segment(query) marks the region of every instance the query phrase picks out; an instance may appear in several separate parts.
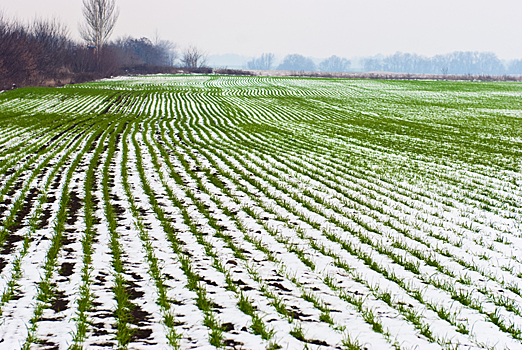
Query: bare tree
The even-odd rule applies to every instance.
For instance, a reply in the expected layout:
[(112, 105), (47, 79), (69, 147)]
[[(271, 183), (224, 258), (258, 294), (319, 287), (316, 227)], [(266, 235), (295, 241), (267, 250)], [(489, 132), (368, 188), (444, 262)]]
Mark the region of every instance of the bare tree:
[(194, 69), (201, 68), (205, 66), (207, 62), (207, 54), (195, 46), (190, 46), (183, 50), (181, 57), (181, 62), (183, 66), (187, 68)]
[(334, 55), (322, 61), (319, 65), (319, 69), (324, 72), (345, 72), (349, 69), (351, 62), (345, 58), (341, 58), (337, 56)]
[(175, 62), (178, 57), (177, 48), (176, 44), (169, 40), (164, 40), (161, 38), (159, 30), (156, 28), (153, 34), (152, 42), (154, 46), (158, 48), (161, 52), (162, 57), (163, 61), (162, 65), (170, 66), (174, 66)]
[(0, 89), (4, 89), (15, 84), (19, 86), (32, 83), (38, 80), (39, 73), (36, 56), (41, 49), (38, 45), (34, 45), (31, 39), (31, 34), (29, 30), (17, 21), (7, 20), (0, 12)]
[(40, 73), (51, 76), (56, 74), (57, 71), (65, 66), (71, 48), (73, 44), (69, 36), (69, 31), (66, 26), (55, 19), (48, 20), (40, 18), (36, 18), (30, 26), (31, 39), (33, 46), (37, 46), (40, 49), (36, 58)]
[(274, 63), (275, 59), (275, 55), (272, 53), (263, 53), (260, 58), (255, 58), (247, 63), (248, 68), (251, 69), (266, 70), (270, 70), (272, 67)]
[(316, 67), (313, 61), (309, 58), (307, 58), (299, 54), (291, 54), (286, 56), (285, 56), (283, 61), (277, 68), (277, 70), (304, 71), (315, 71)]
[(268, 70), (270, 70), (272, 67), (275, 61), (275, 55), (272, 53), (265, 53), (261, 55), (261, 59), (260, 57), (262, 63), (263, 69)]
[(81, 37), (89, 44), (94, 46), (98, 50), (100, 50), (112, 33), (119, 15), (119, 9), (116, 8), (115, 4), (115, 0), (83, 0), (83, 14), (85, 21), (85, 23), (79, 27)]
[(174, 66), (176, 61), (178, 57), (177, 47), (175, 43), (174, 43), (169, 40), (160, 40), (158, 44), (156, 46), (162, 50), (163, 54), (164, 64), (168, 66)]

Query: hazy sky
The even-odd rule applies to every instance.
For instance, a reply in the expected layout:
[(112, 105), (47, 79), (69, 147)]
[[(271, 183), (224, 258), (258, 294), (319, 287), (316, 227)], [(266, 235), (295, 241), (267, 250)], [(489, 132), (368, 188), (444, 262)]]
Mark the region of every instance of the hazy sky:
[[(162, 38), (172, 40), (182, 47), (189, 44), (195, 44), (211, 54), (236, 53), (241, 55), (254, 56), (268, 51), (280, 55), (299, 53), (307, 56), (326, 57), (334, 54), (346, 57), (374, 55), (378, 53), (391, 54), (398, 51), (430, 55), (447, 53), (453, 51), (493, 51), (502, 59), (522, 58), (522, 0), (246, 0), (117, 0), (121, 15), (112, 38), (126, 34), (136, 37), (146, 36), (151, 38), (157, 28)], [(82, 0), (0, 0), (0, 8), (9, 17), (28, 20), (37, 16), (47, 17), (56, 16), (68, 25), (74, 37), (78, 37), (77, 25), (81, 19)]]

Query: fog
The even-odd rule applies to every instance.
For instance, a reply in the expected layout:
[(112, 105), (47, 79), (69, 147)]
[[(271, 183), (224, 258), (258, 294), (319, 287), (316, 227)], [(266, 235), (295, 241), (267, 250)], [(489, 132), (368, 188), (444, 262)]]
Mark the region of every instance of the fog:
[[(522, 12), (522, 2), (510, 0), (487, 1), (481, 0), (341, 0), (199, 0), (183, 1), (151, 0), (145, 1), (121, 0), (117, 2), (121, 12), (113, 37), (125, 35), (152, 37), (156, 29), (162, 38), (174, 41), (180, 46), (194, 44), (213, 54), (233, 53), (246, 56), (257, 56), (265, 52), (272, 52), (279, 56), (296, 53), (306, 56), (325, 57), (336, 55), (341, 57), (370, 56), (377, 54), (389, 55), (398, 51), (430, 56), (457, 51), (471, 51), (494, 52), (502, 59), (522, 58), (522, 26), (519, 17)], [(81, 0), (20, 0), (12, 1), (2, 0), (0, 7), (6, 16), (29, 20), (37, 16), (59, 18), (69, 26), (73, 37), (78, 38), (77, 25), (81, 19)]]

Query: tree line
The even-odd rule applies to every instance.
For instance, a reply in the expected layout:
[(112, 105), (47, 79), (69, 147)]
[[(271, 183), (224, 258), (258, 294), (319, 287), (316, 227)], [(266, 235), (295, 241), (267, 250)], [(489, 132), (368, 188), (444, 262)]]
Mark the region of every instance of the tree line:
[[(54, 86), (69, 83), (77, 83), (114, 75), (156, 73), (176, 73), (181, 68), (186, 72), (209, 73), (213, 70), (207, 67), (207, 54), (196, 46), (190, 46), (179, 52), (175, 44), (167, 40), (161, 40), (157, 33), (152, 40), (146, 37), (138, 38), (127, 36), (111, 41), (109, 39), (119, 16), (119, 12), (114, 0), (83, 0), (83, 13), (84, 21), (79, 28), (83, 42), (72, 40), (68, 27), (54, 19), (35, 19), (31, 24), (9, 19), (0, 12), (0, 91), (18, 86)], [(522, 59), (508, 62), (501, 61), (494, 53), (484, 52), (456, 52), (430, 57), (414, 54), (397, 52), (396, 54), (363, 59), (362, 63), (364, 72), (390, 72), (415, 74), (470, 75), (493, 75), (522, 74)], [(311, 59), (299, 54), (286, 55), (277, 67), (274, 53), (265, 53), (248, 62), (247, 67), (252, 70), (269, 70), (273, 69), (300, 72), (349, 72), (354, 70), (350, 60), (333, 55), (317, 64)], [(247, 71), (225, 70), (217, 72), (228, 74), (252, 74)]]
[(112, 41), (108, 41), (118, 17), (118, 11), (113, 0), (83, 0), (83, 13), (85, 22), (79, 28), (83, 42), (72, 40), (68, 27), (55, 19), (36, 19), (29, 23), (23, 23), (17, 20), (10, 19), (0, 12), (0, 90), (24, 86), (55, 86), (67, 83), (77, 83), (114, 75), (138, 73), (172, 73), (181, 68), (190, 71), (205, 71), (207, 53), (194, 46), (187, 47), (179, 53), (175, 44), (167, 40), (161, 40), (157, 32), (153, 40), (145, 37), (137, 38), (129, 36), (121, 37)]
[[(339, 57), (334, 55), (324, 60), (317, 66), (311, 59), (299, 54), (291, 54), (284, 57), (283, 61), (274, 69), (278, 70), (301, 71), (316, 71), (318, 70), (324, 72), (349, 72), (351, 62), (348, 59)], [(273, 53), (264, 53), (259, 57), (253, 59), (247, 63), (248, 69), (259, 70), (270, 70), (274, 68), (275, 56)]]
[(414, 54), (397, 52), (397, 53), (380, 58), (367, 58), (363, 60), (364, 71), (384, 71), (402, 73), (457, 75), (491, 75), (522, 74), (522, 60), (514, 60), (507, 62), (500, 60), (494, 53), (486, 52), (455, 51), (447, 54), (430, 57)]
[[(387, 72), (421, 74), (466, 75), (515, 75), (522, 74), (522, 59), (505, 62), (499, 59), (493, 52), (465, 52), (457, 51), (447, 54), (430, 57), (414, 54), (398, 52), (392, 55), (362, 59), (363, 72)], [(257, 58), (253, 59), (247, 63), (248, 69), (258, 69), (267, 70), (272, 69), (294, 71), (329, 72), (349, 72), (354, 70), (351, 60), (333, 55), (316, 65), (311, 59), (299, 54), (286, 55), (280, 65), (275, 65), (275, 55), (266, 53)]]
[(154, 42), (147, 38), (122, 37), (110, 42), (105, 42), (102, 47), (77, 42), (71, 39), (68, 28), (56, 20), (37, 19), (28, 25), (0, 16), (0, 90), (8, 89), (14, 86), (45, 85), (54, 85), (67, 82), (80, 82), (107, 76), (132, 72), (147, 73), (174, 66), (178, 55), (175, 45), (169, 41), (159, 40)]

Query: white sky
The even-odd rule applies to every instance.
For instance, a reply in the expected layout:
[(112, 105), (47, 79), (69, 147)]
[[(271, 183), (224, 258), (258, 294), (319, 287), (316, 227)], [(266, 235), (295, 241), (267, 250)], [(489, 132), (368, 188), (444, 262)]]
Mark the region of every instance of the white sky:
[[(112, 39), (126, 34), (136, 37), (146, 36), (152, 38), (156, 28), (163, 39), (172, 40), (182, 47), (189, 44), (194, 44), (212, 54), (236, 53), (242, 55), (255, 56), (265, 52), (271, 52), (281, 55), (297, 53), (307, 56), (326, 57), (334, 54), (346, 57), (374, 55), (378, 53), (392, 54), (398, 51), (423, 54), (428, 56), (456, 51), (493, 51), (502, 59), (522, 58), (522, 0), (246, 0), (116, 0), (121, 13)], [(81, 20), (82, 0), (0, 0), (0, 9), (9, 17), (15, 17), (21, 20), (30, 20), (37, 15), (43, 17), (56, 17), (68, 25), (74, 37), (78, 37), (77, 25)]]

